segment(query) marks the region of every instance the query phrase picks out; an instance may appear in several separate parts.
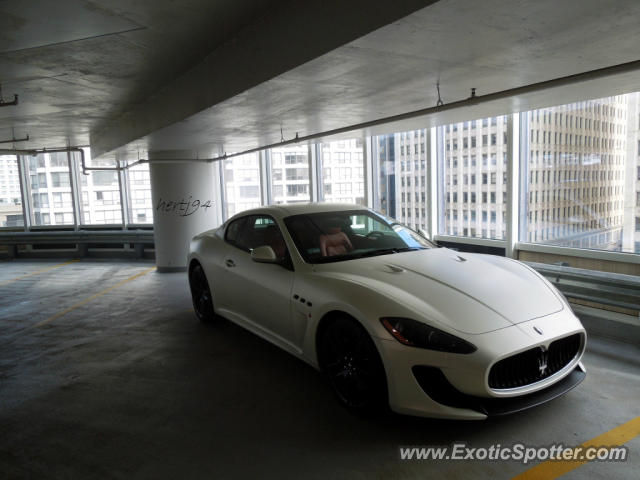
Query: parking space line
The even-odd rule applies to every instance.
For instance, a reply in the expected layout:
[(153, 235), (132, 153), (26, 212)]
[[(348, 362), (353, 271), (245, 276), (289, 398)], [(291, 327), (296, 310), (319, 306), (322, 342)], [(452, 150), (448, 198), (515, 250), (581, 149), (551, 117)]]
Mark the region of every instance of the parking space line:
[[(639, 435), (640, 435), (640, 416), (639, 416), (605, 433), (585, 442), (576, 448), (597, 447), (613, 448), (618, 447)], [(541, 463), (513, 478), (514, 480), (554, 479), (563, 475), (590, 461), (588, 460), (562, 461), (556, 461), (552, 460)]]
[(79, 261), (79, 259), (76, 259), (69, 261), (52, 266), (33, 272), (7, 280), (0, 282), (0, 286), (2, 286), (16, 281), (25, 278), (35, 275), (44, 273), (54, 269), (56, 269)]
[(50, 323), (83, 305), (84, 305), (97, 298), (115, 289), (140, 277), (158, 268), (154, 266), (119, 282), (110, 287), (95, 294), (83, 300), (60, 312), (36, 324), (35, 327), (40, 327), (46, 324)]

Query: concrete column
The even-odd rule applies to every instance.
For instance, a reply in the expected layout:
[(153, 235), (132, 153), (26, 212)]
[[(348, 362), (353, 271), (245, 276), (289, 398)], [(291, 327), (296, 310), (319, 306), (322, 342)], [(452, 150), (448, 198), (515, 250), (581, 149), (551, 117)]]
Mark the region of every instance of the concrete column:
[(150, 153), (150, 172), (154, 220), (155, 253), (158, 272), (184, 271), (187, 267), (187, 256), (191, 237), (217, 226), (221, 223), (218, 201), (216, 177), (213, 164), (189, 160), (177, 161), (170, 163), (154, 163), (154, 159), (164, 159), (168, 157)]

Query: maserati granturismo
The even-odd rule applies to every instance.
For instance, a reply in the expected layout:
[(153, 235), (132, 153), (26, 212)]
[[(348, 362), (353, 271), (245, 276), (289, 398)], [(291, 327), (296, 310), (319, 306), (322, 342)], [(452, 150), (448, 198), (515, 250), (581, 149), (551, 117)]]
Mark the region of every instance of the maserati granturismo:
[(522, 262), (499, 256), (459, 252), (437, 246), (423, 231), (416, 231), (377, 212), (357, 205), (316, 203), (271, 206), (240, 212), (216, 229), (199, 234), (191, 242), (188, 260), (188, 277), (196, 316), (205, 321), (213, 321), (221, 315), (323, 371), (340, 402), (355, 412), (391, 411), (420, 416), (462, 419), (477, 419), (519, 411), (556, 398), (579, 384), (586, 375), (581, 359), (586, 345), (586, 332), (564, 296), (544, 277)]

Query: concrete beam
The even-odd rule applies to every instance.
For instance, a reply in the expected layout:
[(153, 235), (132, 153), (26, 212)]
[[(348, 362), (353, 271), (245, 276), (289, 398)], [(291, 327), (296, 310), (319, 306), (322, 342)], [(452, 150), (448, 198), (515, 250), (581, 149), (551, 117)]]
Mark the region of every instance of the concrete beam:
[(159, 90), (145, 101), (123, 115), (100, 124), (91, 131), (92, 156), (97, 157), (167, 126), (174, 124), (364, 35), (431, 4), (437, 0), (400, 0), (390, 4), (381, 0), (354, 0), (347, 2), (336, 0), (296, 0), (287, 2), (267, 16), (238, 32), (236, 36), (212, 52), (200, 63)]

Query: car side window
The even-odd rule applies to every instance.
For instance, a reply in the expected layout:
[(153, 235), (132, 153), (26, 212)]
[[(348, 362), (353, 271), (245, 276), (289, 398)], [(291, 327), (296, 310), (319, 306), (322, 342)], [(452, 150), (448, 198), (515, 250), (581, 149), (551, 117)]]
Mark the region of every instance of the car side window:
[(246, 216), (238, 219), (231, 222), (227, 227), (225, 235), (225, 241), (228, 243), (244, 250), (248, 250), (246, 246), (242, 240), (242, 236), (243, 228), (247, 220)]
[(284, 238), (278, 226), (272, 218), (267, 216), (253, 216), (248, 218), (248, 222), (243, 232), (242, 239), (248, 249), (253, 249), (262, 246), (270, 246), (274, 251), (277, 258), (283, 260), (287, 255), (287, 250)]

